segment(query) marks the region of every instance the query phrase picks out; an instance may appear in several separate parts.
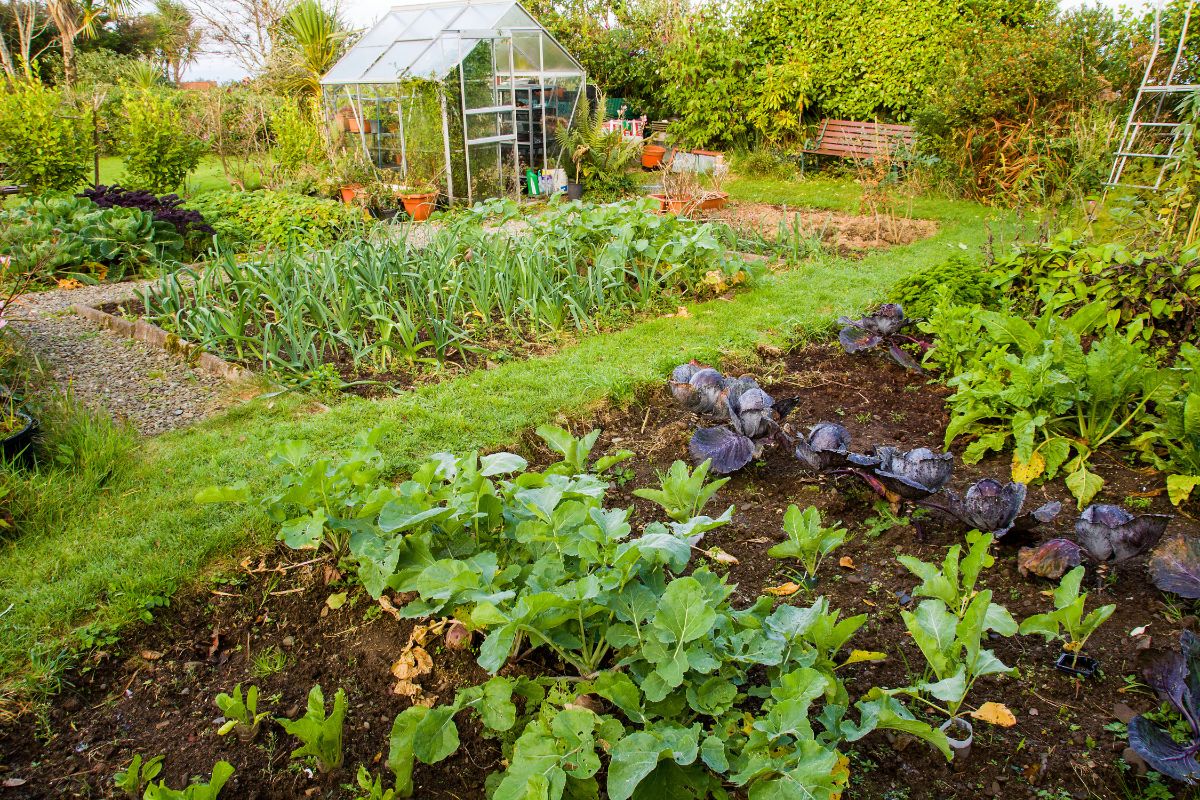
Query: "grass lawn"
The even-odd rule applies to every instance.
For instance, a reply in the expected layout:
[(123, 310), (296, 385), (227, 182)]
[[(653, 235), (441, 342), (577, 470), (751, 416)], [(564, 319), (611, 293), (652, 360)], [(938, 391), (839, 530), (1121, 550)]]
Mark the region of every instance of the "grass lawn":
[[(328, 409), (307, 398), (286, 395), (246, 403), (188, 429), (145, 440), (134, 463), (92, 507), (83, 507), (53, 529), (33, 531), (0, 551), (0, 611), (13, 606), (0, 620), (0, 678), (43, 681), (73, 628), (91, 622), (90, 634), (138, 619), (148, 599), (189, 583), (214, 564), (269, 541), (275, 532), (266, 519), (242, 507), (197, 505), (192, 498), (205, 485), (246, 480), (258, 492), (272, 488), (281, 472), (270, 460), (277, 443), (289, 439), (309, 440), (318, 450), (336, 451), (376, 424), (388, 427), (381, 447), (396, 471), (431, 452), (499, 448), (518, 442), (522, 432), (543, 422), (580, 415), (610, 399), (619, 402), (639, 388), (662, 380), (672, 366), (693, 357), (715, 363), (752, 353), (754, 344), (823, 332), (837, 314), (853, 312), (885, 296), (887, 287), (906, 274), (963, 249), (976, 250), (989, 239), (989, 218), (1000, 234), (1013, 230), (1011, 218), (972, 203), (927, 199), (914, 203), (914, 214), (939, 220), (939, 233), (930, 239), (852, 260), (827, 255), (791, 271), (769, 276), (731, 301), (718, 300), (690, 306), (690, 317), (652, 318), (625, 330), (588, 337), (558, 353), (476, 372), (375, 402), (350, 397)], [(812, 181), (802, 183), (738, 180), (729, 187), (734, 197), (855, 210), (858, 194), (853, 184)]]
[[(211, 155), (204, 155), (196, 170), (190, 174), (186, 181), (184, 194), (188, 195), (223, 189), (231, 188), (225, 176), (218, 159)], [(120, 184), (123, 173), (123, 160), (118, 157), (103, 157), (100, 161), (100, 183), (107, 185)], [(89, 169), (89, 181), (92, 173)]]

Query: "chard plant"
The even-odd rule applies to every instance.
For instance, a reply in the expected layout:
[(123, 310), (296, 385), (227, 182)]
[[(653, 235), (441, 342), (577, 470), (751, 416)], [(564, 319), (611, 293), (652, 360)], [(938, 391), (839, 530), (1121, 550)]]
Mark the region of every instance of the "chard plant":
[(814, 507), (809, 507), (801, 511), (797, 505), (790, 505), (784, 516), (783, 527), (788, 539), (768, 549), (768, 556), (781, 559), (793, 558), (799, 560), (803, 568), (805, 580), (811, 583), (815, 578), (822, 560), (845, 542), (848, 530), (840, 527), (824, 527), (818, 510)]
[[(626, 510), (603, 505), (608, 483), (591, 473), (529, 470), (523, 459), (511, 454), (433, 456), (400, 483), (365, 483), (360, 490), (375, 503), (360, 514), (346, 555), (369, 590), (412, 594), (399, 613), (410, 618), (454, 615), (483, 638), (476, 661), (493, 678), (460, 691), (449, 705), (405, 709), (394, 722), (388, 756), (398, 797), (411, 796), (413, 763), (439, 763), (459, 748), (458, 720), (471, 716), (504, 741), (505, 769), (492, 779), (495, 798), (596, 796), (602, 786), (616, 800), (683, 789), (701, 797), (731, 784), (757, 798), (797, 792), (831, 800), (846, 784), (848, 772), (840, 747), (880, 727), (908, 731), (949, 755), (945, 735), (910, 714), (895, 694), (876, 691), (854, 701), (841, 678), (855, 663), (879, 659), (883, 654), (844, 650), (866, 616), (843, 619), (820, 597), (809, 609), (775, 604), (768, 596), (741, 610), (730, 604), (733, 589), (721, 575), (693, 563), (695, 538), (731, 519), (702, 517), (651, 523), (635, 534)], [(540, 676), (502, 674), (515, 653), (530, 653), (545, 666)], [(327, 498), (305, 496), (302, 502), (316, 506)], [(318, 727), (323, 704), (313, 703)]]
[(164, 757), (160, 755), (143, 760), (142, 754), (135, 754), (130, 763), (125, 769), (116, 773), (113, 778), (116, 788), (133, 800), (139, 800), (142, 794), (142, 787), (150, 782), (160, 774)]
[(692, 472), (684, 461), (675, 460), (666, 473), (658, 473), (659, 489), (637, 489), (632, 492), (635, 496), (652, 501), (661, 507), (670, 519), (681, 523), (701, 515), (705, 507), (717, 491), (729, 481), (728, 477), (706, 482), (713, 462), (706, 460)]
[(166, 786), (165, 782), (151, 783), (147, 785), (143, 800), (216, 800), (225, 785), (234, 773), (234, 768), (228, 762), (218, 761), (213, 767), (210, 778), (207, 782), (194, 782), (181, 790), (172, 789)]
[(1105, 605), (1084, 614), (1088, 593), (1080, 593), (1080, 586), (1085, 573), (1084, 566), (1077, 566), (1065, 575), (1053, 593), (1055, 611), (1031, 616), (1021, 622), (1019, 632), (1023, 635), (1037, 634), (1043, 636), (1047, 642), (1057, 640), (1063, 641), (1063, 650), (1073, 655), (1073, 663), (1082, 652), (1089, 638), (1116, 610), (1116, 604)]
[(325, 700), (321, 687), (317, 684), (309, 691), (305, 715), (295, 720), (276, 718), (276, 722), (284, 728), (287, 733), (299, 739), (303, 745), (290, 753), (293, 760), (312, 756), (322, 774), (328, 774), (341, 767), (343, 760), (342, 736), (346, 709), (346, 696), (344, 690), (339, 689), (334, 696), (332, 712), (327, 716)]
[(214, 699), (226, 720), (218, 729), (218, 735), (224, 736), (235, 730), (240, 740), (249, 741), (256, 737), (262, 720), (268, 717), (269, 712), (257, 712), (258, 686), (250, 685), (243, 696), (242, 687), (240, 683), (234, 687), (232, 694), (221, 693)]

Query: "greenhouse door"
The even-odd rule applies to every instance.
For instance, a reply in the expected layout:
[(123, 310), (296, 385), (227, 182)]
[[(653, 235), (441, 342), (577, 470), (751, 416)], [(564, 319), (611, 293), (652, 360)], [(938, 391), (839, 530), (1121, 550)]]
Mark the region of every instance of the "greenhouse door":
[(459, 70), (464, 137), (466, 148), (467, 196), (469, 202), (504, 195), (519, 195), (519, 179), (516, 152), (516, 109), (510, 97), (502, 97), (497, 87), (500, 80), (508, 80), (512, 71), (512, 44), (510, 36), (481, 40), (463, 61)]

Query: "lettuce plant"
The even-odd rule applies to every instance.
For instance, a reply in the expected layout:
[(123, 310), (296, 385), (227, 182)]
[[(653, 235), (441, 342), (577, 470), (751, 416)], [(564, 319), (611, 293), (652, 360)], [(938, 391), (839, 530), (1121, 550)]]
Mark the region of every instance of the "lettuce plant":
[(141, 754), (135, 754), (130, 763), (125, 769), (116, 773), (113, 778), (116, 788), (123, 792), (125, 796), (134, 800), (140, 800), (142, 793), (142, 787), (154, 779), (161, 772), (164, 756), (160, 755), (143, 760)]
[(213, 767), (209, 781), (205, 782), (194, 782), (182, 790), (175, 790), (166, 786), (165, 782), (151, 783), (147, 786), (142, 800), (216, 800), (223, 787), (234, 773), (234, 768), (228, 762), (218, 761)]
[(1196, 759), (1200, 751), (1200, 640), (1191, 631), (1183, 630), (1180, 639), (1181, 652), (1165, 651), (1155, 655), (1143, 671), (1147, 685), (1185, 721), (1190, 735), (1182, 741), (1157, 722), (1151, 720), (1145, 715), (1137, 715), (1128, 724), (1129, 745), (1143, 758), (1152, 769), (1170, 778), (1192, 785), (1200, 781), (1200, 760)]
[(784, 516), (783, 526), (788, 538), (768, 550), (768, 556), (781, 559), (792, 558), (800, 561), (804, 569), (804, 578), (809, 581), (815, 578), (821, 561), (846, 540), (847, 530), (840, 527), (824, 527), (818, 510), (814, 507), (809, 507), (801, 511), (797, 505), (790, 505)]
[(218, 734), (223, 736), (233, 731), (237, 732), (238, 737), (244, 741), (251, 741), (257, 734), (262, 720), (269, 716), (269, 712), (257, 712), (258, 687), (252, 685), (248, 687), (243, 698), (242, 688), (240, 683), (235, 686), (232, 694), (219, 693), (215, 699), (216, 704), (227, 720), (218, 728)]
[(1078, 656), (1095, 630), (1115, 612), (1116, 606), (1112, 604), (1101, 606), (1084, 616), (1084, 611), (1088, 593), (1080, 593), (1080, 586), (1085, 573), (1084, 566), (1077, 566), (1065, 575), (1053, 594), (1055, 611), (1031, 616), (1021, 622), (1019, 632), (1023, 635), (1037, 634), (1043, 636), (1047, 642), (1058, 639), (1064, 641), (1063, 650)]
[(344, 690), (339, 689), (334, 696), (332, 712), (327, 716), (324, 696), (320, 686), (316, 685), (309, 692), (305, 715), (295, 720), (276, 718), (276, 722), (284, 728), (287, 733), (300, 739), (302, 746), (292, 751), (291, 756), (294, 760), (310, 756), (314, 758), (320, 771), (327, 774), (339, 768), (343, 760), (342, 738), (346, 707), (346, 696)]

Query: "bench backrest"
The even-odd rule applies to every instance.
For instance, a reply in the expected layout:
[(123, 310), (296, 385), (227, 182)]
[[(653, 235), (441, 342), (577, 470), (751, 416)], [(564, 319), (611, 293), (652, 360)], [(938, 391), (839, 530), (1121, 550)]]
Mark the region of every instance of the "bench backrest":
[(910, 150), (915, 140), (914, 128), (908, 125), (826, 119), (821, 124), (817, 138), (808, 151), (816, 154), (852, 158), (867, 158), (890, 153), (902, 146)]

